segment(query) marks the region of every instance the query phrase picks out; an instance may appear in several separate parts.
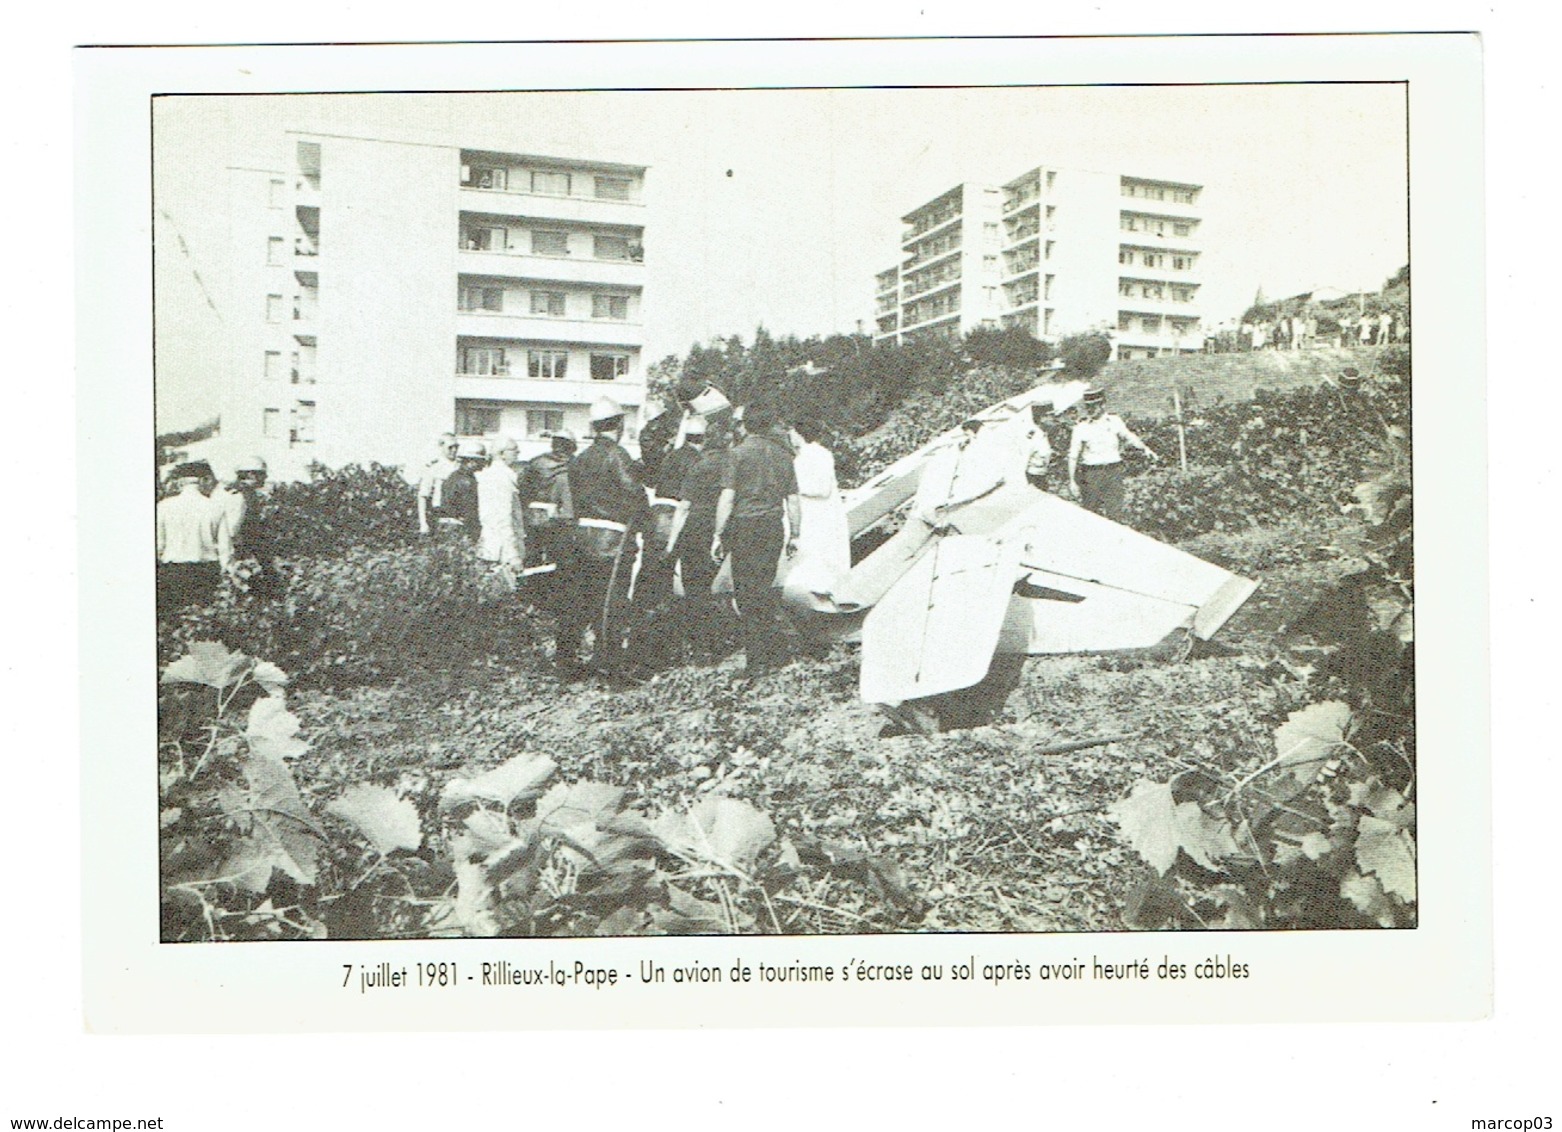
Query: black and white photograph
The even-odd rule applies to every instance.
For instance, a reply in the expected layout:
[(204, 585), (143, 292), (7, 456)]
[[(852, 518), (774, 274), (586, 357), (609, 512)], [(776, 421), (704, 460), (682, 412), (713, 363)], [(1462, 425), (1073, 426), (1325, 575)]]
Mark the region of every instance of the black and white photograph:
[(458, 937), (1412, 929), (1418, 920), (1411, 394), (1417, 318), (1412, 296), (1407, 84), (1400, 82), (794, 89), (161, 94), (152, 103), (160, 939), (165, 943)]

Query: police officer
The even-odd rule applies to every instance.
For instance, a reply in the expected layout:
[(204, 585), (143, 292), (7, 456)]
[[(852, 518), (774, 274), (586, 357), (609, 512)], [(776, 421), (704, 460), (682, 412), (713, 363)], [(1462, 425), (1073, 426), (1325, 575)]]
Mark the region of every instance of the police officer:
[(580, 650), (585, 626), (596, 624), (597, 638), (593, 661), (598, 672), (615, 677), (622, 671), (627, 595), (637, 556), (636, 535), (644, 524), (648, 502), (635, 462), (621, 444), (625, 423), (623, 407), (603, 396), (590, 409), (591, 443), (570, 462), (569, 483), (576, 516), (576, 547), (556, 632), (555, 663), (562, 675), (574, 679), (581, 674)]
[(1121, 446), (1125, 441), (1157, 462), (1160, 458), (1116, 414), (1105, 412), (1105, 393), (1100, 388), (1090, 387), (1082, 397), (1082, 418), (1073, 427), (1068, 458), (1068, 468), (1071, 488), (1083, 507), (1114, 521), (1121, 521), (1125, 480)]

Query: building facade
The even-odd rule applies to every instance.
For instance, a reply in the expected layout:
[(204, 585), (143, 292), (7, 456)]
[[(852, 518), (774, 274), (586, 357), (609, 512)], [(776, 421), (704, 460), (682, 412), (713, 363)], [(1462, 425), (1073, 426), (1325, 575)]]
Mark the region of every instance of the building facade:
[(1203, 327), (1199, 307), (1201, 245), (1199, 241), (1201, 184), (1108, 172), (1037, 167), (996, 188), (962, 184), (905, 215), (900, 262), (876, 276), (875, 340), (906, 343), (924, 335), (961, 336), (980, 326), (1019, 328), (1044, 341), (1099, 328), (1111, 334), (1117, 358), (1149, 357), (1203, 349)]
[(278, 478), (303, 477), (312, 461), (332, 467), (374, 461), (416, 469), (431, 456), (437, 434), (521, 440), (523, 453), (545, 449), (544, 433), (564, 428), (583, 433), (590, 404), (605, 394), (624, 405), (632, 422), (644, 402), (643, 329), (644, 166), (380, 139), (289, 133), (275, 164), (231, 170), (229, 330), (221, 420), (222, 451), (264, 456)]

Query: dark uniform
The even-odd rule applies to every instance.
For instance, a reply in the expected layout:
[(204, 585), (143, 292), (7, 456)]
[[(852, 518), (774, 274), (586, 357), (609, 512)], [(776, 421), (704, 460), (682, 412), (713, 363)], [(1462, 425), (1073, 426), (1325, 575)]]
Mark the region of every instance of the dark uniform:
[[(628, 590), (638, 552), (633, 538), (644, 522), (648, 504), (632, 458), (610, 435), (600, 434), (569, 464), (569, 483), (577, 519), (576, 546), (558, 622), (555, 662), (566, 668), (576, 665), (585, 627), (595, 622), (599, 631), (594, 661), (600, 670), (618, 672), (623, 659), (623, 630)], [(621, 534), (591, 523), (595, 519), (623, 525), (627, 530)]]
[(748, 435), (733, 451), (721, 477), (721, 489), (734, 491), (733, 507), (723, 537), (724, 548), (731, 553), (733, 580), (749, 671), (756, 672), (777, 666), (785, 660), (780, 639), (778, 590), (773, 585), (785, 543), (784, 509), (787, 498), (798, 493), (792, 451), (777, 435), (765, 432)]
[(479, 538), (480, 528), (478, 505), (478, 492), (474, 472), (467, 462), (463, 461), (462, 466), (445, 479), (440, 506), (431, 512), (439, 520), (457, 520), (460, 524), (459, 530), (474, 543)]
[(267, 496), (254, 485), (240, 480), (229, 489), (243, 498), (241, 517), (231, 533), (233, 557), (237, 559), (253, 559), (257, 566), (256, 571), (247, 581), (251, 594), (270, 601), (285, 596), (286, 584), (276, 562), (274, 519)]
[(715, 521), (723, 474), (730, 454), (725, 448), (711, 448), (703, 452), (685, 475), (679, 490), (679, 498), (687, 501), (689, 506), (674, 554), (677, 569), (681, 577), (688, 616), (683, 619), (688, 639), (698, 655), (713, 659), (719, 647), (722, 600), (711, 592), (718, 568), (710, 553), (714, 537)]

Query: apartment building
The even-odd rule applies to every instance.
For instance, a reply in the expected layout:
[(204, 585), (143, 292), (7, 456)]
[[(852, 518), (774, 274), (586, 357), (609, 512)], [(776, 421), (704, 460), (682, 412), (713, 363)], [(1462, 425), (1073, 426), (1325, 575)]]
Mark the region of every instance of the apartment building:
[(906, 342), (928, 333), (958, 338), (979, 326), (1018, 327), (1044, 341), (1096, 328), (1110, 332), (1118, 359), (1201, 350), (1199, 204), (1202, 185), (1112, 172), (1035, 167), (994, 189), (964, 183), (903, 216), (902, 261), (876, 276), (876, 341)]
[(626, 406), (632, 422), (645, 400), (642, 323), (645, 166), (373, 138), (288, 133), (272, 164), (231, 170), (229, 341), (221, 416), (222, 451), (261, 454), (280, 478), (299, 478), (315, 460), (329, 466), (374, 461), (416, 469), (430, 457), (437, 433), (520, 439), (524, 453), (545, 449), (544, 433), (562, 428), (584, 432), (590, 403), (606, 394)]

